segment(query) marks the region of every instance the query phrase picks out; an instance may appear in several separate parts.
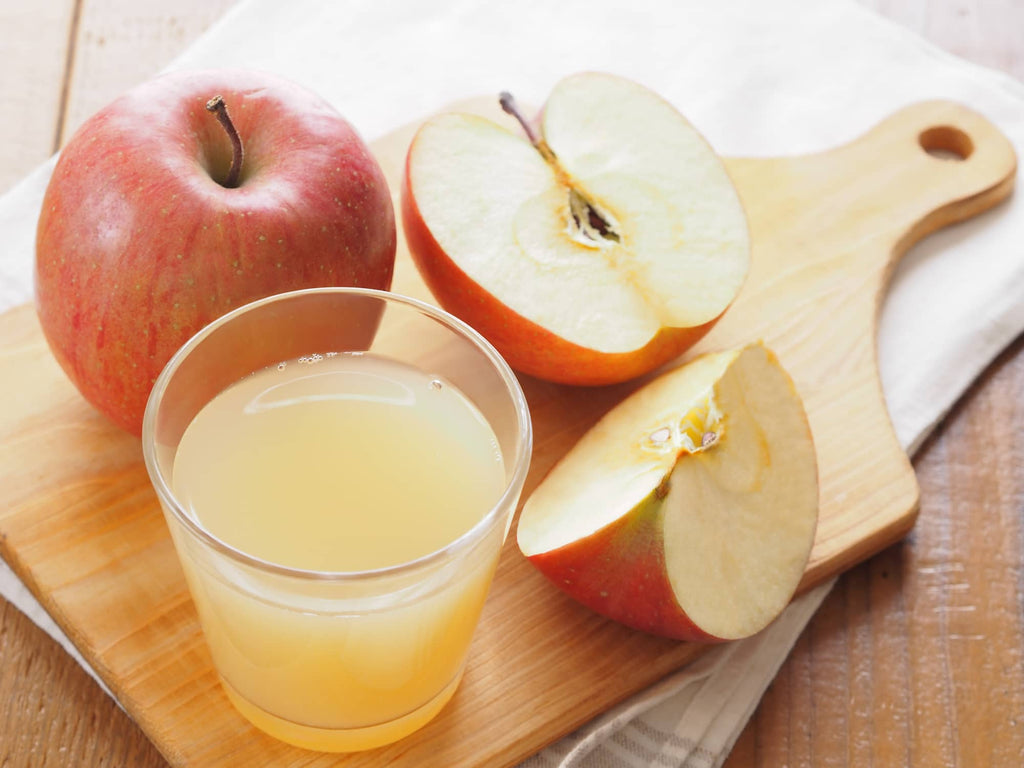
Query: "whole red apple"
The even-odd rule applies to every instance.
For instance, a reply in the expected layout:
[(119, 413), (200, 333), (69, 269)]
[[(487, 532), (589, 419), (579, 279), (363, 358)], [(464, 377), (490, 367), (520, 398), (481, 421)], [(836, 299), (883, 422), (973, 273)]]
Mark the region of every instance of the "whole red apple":
[(163, 75), (126, 93), (84, 123), (62, 152), (44, 197), (36, 243), (36, 300), (41, 326), (55, 357), (86, 399), (125, 429), (139, 434), (151, 385), (172, 354), (200, 328), (235, 307), (267, 295), (307, 287), (348, 285), (387, 289), (391, 284), (396, 244), (394, 213), (388, 186), (374, 157), (349, 123), (323, 99), (294, 83), (266, 74), (240, 71), (192, 71)]

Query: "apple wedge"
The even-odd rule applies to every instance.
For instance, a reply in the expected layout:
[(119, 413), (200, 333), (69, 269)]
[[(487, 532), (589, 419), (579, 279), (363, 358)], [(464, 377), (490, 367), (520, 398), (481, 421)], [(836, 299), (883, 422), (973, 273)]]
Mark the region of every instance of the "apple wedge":
[(568, 384), (600, 385), (631, 379), (673, 359), (703, 336), (737, 296), (749, 268), (749, 235), (741, 201), (721, 160), (693, 126), (670, 104), (638, 83), (611, 75), (584, 72), (558, 82), (543, 109), (538, 135), (505, 93), (501, 105), (518, 119), (523, 130), (514, 132), (478, 115), (445, 113), (425, 122), (412, 141), (407, 155), (402, 194), (403, 227), (413, 260), (439, 303), (475, 327), (496, 346), (514, 368), (537, 377)]
[(817, 457), (806, 415), (793, 383), (772, 352), (759, 343), (736, 350), (706, 355), (655, 379), (609, 412), (568, 452), (532, 494), (521, 513), (517, 534), (520, 549), (556, 586), (597, 612), (629, 626), (655, 634), (686, 640), (721, 641), (748, 637), (765, 627), (788, 604), (804, 572), (814, 539), (818, 510)]

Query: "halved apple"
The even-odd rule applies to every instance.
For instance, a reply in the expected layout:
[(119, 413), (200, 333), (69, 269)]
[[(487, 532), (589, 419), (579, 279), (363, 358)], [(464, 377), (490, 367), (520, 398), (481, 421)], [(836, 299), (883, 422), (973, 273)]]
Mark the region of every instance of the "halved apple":
[(692, 125), (670, 104), (638, 83), (607, 74), (583, 73), (558, 82), (544, 107), (538, 136), (504, 93), (501, 105), (520, 120), (526, 137), (473, 114), (443, 114), (427, 121), (416, 134), (408, 150), (402, 194), (403, 229), (415, 263), (439, 303), (480, 330), (517, 370), (556, 382), (591, 385), (613, 383), (640, 375), (677, 356), (703, 336), (738, 294), (749, 267), (749, 236), (741, 201), (720, 159)]
[(517, 533), (520, 550), (558, 587), (595, 611), (637, 629), (678, 639), (714, 641), (742, 638), (758, 632), (783, 610), (793, 595), (806, 566), (815, 535), (818, 507), (817, 459), (806, 415), (792, 381), (769, 350), (757, 343), (737, 350), (705, 355), (652, 381), (605, 415), (554, 468), (528, 500), (520, 516)]

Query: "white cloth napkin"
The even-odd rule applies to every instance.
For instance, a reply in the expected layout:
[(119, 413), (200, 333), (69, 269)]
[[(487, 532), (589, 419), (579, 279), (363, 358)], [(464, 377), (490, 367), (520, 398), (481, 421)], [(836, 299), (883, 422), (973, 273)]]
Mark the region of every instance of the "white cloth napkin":
[[(484, 2), (480, 0), (349, 0), (344, 3), (313, 0), (243, 0), (172, 64), (172, 68), (243, 66), (278, 72), (322, 93), (370, 139), (459, 99), (508, 89), (526, 103), (541, 104), (553, 83), (566, 74), (587, 69), (611, 71), (642, 81), (677, 105), (723, 155), (775, 155), (811, 152), (851, 140), (897, 108), (921, 99), (950, 98), (972, 106), (998, 125), (1024, 155), (1024, 86), (1010, 77), (957, 60), (847, 0), (718, 0), (714, 3), (632, 0), (627, 7), (603, 0)], [(988, 362), (1024, 328), (1024, 202), (1019, 195), (997, 209), (933, 236), (907, 256), (897, 271), (881, 317), (879, 356), (885, 394), (900, 441), (911, 452)], [(720, 766), (781, 663), (828, 590), (826, 584), (797, 600), (775, 624), (755, 638), (721, 647), (525, 762), (526, 766)], [(0, 200), (0, 234), (7, 247), (0, 263), (0, 310), (30, 299), (34, 224), (52, 162), (43, 166)], [(0, 590), (84, 664), (75, 649), (10, 571), (0, 572)]]

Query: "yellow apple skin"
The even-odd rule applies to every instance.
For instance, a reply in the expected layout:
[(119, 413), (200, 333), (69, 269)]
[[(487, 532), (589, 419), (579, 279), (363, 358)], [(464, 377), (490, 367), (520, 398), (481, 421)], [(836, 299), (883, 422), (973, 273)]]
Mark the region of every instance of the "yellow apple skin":
[(512, 367), (520, 372), (555, 383), (591, 386), (619, 383), (645, 374), (678, 357), (708, 333), (725, 311), (703, 325), (683, 328), (663, 328), (643, 347), (625, 353), (605, 353), (569, 342), (509, 308), (467, 275), (444, 251), (433, 236), (422, 216), (411, 189), (409, 168), (410, 146), (401, 191), (401, 213), (405, 237), (411, 256), (426, 284), (442, 307), (469, 324), (490, 341)]
[(628, 626), (655, 635), (693, 642), (716, 643), (725, 641), (700, 629), (679, 606), (668, 580), (665, 567), (662, 516), (662, 503), (653, 492), (628, 514), (588, 536), (556, 549), (530, 556), (530, 561), (556, 586), (571, 597), (599, 614)]

